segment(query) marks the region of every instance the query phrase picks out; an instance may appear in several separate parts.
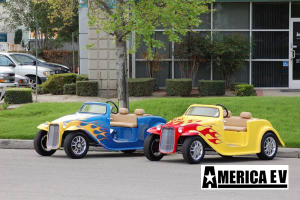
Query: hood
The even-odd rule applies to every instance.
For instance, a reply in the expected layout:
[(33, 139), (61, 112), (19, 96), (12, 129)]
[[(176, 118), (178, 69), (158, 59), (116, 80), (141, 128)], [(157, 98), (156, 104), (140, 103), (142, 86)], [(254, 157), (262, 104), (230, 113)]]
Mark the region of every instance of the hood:
[(95, 115), (93, 114), (88, 114), (76, 113), (74, 114), (65, 116), (60, 118), (53, 121), (51, 122), (54, 123), (60, 123), (73, 121), (80, 120), (80, 121), (82, 120), (86, 120), (90, 118), (95, 117)]
[(0, 67), (0, 73), (4, 73), (15, 74), (13, 70), (9, 68), (5, 67)]
[(212, 122), (216, 120), (216, 118), (206, 117), (193, 116), (189, 116), (185, 115), (185, 116), (178, 117), (171, 120), (164, 125), (170, 127), (176, 127), (174, 128), (181, 126), (190, 126), (192, 124), (205, 124), (209, 122)]

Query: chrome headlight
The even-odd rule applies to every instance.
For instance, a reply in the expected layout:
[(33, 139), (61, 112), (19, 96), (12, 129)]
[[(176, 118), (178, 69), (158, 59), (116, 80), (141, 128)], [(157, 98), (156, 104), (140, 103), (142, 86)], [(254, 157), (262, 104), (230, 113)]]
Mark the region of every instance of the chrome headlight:
[(178, 132), (181, 133), (182, 133), (184, 129), (181, 125), (178, 129)]
[(45, 122), (44, 125), (46, 127), (50, 126), (49, 125), (49, 122)]
[(67, 127), (67, 123), (65, 122), (63, 122), (63, 128), (65, 129)]
[(160, 131), (161, 131), (162, 127), (161, 123), (160, 125), (159, 123), (156, 127), (157, 130)]

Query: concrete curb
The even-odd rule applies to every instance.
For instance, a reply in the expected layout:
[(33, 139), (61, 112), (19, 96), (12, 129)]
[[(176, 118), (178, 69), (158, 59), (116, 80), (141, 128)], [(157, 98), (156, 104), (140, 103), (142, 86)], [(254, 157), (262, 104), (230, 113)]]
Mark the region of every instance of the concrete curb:
[[(34, 149), (33, 140), (22, 140), (4, 139), (0, 139), (0, 149)], [(300, 158), (300, 149), (298, 148), (279, 148), (277, 153), (277, 157), (288, 158)], [(106, 149), (97, 147), (90, 147), (90, 150), (93, 151), (107, 151)], [(205, 154), (210, 155), (217, 155), (217, 153), (213, 151), (209, 151)]]

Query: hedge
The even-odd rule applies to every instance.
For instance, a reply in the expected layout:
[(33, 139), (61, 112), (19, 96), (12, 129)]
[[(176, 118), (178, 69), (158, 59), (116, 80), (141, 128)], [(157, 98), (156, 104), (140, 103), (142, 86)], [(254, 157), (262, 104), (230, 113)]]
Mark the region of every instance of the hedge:
[(77, 75), (72, 73), (68, 73), (66, 74), (56, 74), (49, 76), (47, 81), (44, 84), (46, 90), (50, 91), (51, 94), (56, 95), (62, 95), (64, 92), (64, 85), (66, 84), (75, 83), (76, 81)]
[(79, 96), (98, 96), (98, 82), (96, 81), (77, 81), (76, 84), (76, 94)]
[(225, 81), (219, 80), (210, 81), (208, 80), (200, 80), (199, 83), (198, 88), (200, 96), (221, 96), (225, 94)]
[(76, 83), (73, 83), (69, 84), (65, 84), (64, 87), (64, 94), (67, 94), (72, 95), (76, 94)]
[(235, 91), (236, 84), (237, 85), (248, 84), (246, 83), (238, 82), (234, 82), (233, 84), (232, 82), (230, 89), (232, 90), (230, 91)]
[(76, 81), (88, 81), (89, 79), (88, 80), (88, 75), (87, 74), (83, 74), (81, 75), (77, 75), (77, 77)]
[(138, 78), (134, 79), (130, 79), (128, 80), (129, 96), (133, 96), (137, 97), (142, 96), (151, 96), (153, 92), (154, 88), (154, 79), (152, 78)]
[(29, 88), (9, 88), (6, 90), (5, 97), (5, 103), (12, 104), (17, 104), (30, 103), (34, 102), (32, 100), (32, 90)]
[(186, 96), (190, 95), (190, 94), (192, 90), (192, 79), (167, 79), (166, 82), (166, 93), (171, 96)]
[(249, 84), (243, 84), (241, 85), (237, 85), (235, 89), (236, 96), (256, 96), (256, 93), (254, 89), (254, 86)]

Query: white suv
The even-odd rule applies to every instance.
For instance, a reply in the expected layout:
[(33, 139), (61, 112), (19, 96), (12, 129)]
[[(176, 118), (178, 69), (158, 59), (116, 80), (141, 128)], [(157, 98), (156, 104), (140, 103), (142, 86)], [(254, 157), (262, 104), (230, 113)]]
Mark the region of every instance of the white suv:
[[(24, 76), (28, 77), (31, 81), (32, 86), (35, 87), (36, 77), (36, 66), (31, 64), (26, 65), (20, 63), (9, 54), (11, 53), (0, 53), (0, 68), (5, 69), (12, 69), (15, 73), (17, 75)], [(38, 74), (37, 72), (38, 80), (38, 84), (39, 84), (47, 80), (48, 76), (54, 74), (54, 71), (51, 69), (47, 67), (44, 67), (38, 66)]]

